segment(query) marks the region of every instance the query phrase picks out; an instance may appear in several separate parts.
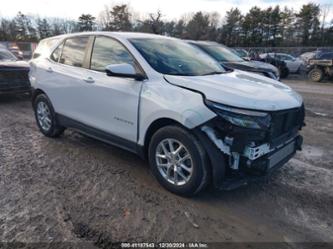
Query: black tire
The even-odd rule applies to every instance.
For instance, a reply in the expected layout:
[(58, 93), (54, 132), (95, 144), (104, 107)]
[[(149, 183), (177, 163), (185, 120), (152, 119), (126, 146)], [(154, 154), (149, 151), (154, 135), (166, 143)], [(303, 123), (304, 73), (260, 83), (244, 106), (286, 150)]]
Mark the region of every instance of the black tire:
[[(34, 108), (36, 122), (40, 130), (45, 136), (50, 137), (58, 137), (64, 133), (65, 127), (62, 126), (58, 124), (58, 123), (54, 109), (48, 97), (44, 94), (40, 94), (34, 99), (33, 104), (33, 110)], [(39, 120), (38, 121), (37, 107), (39, 103), (43, 102), (48, 108), (50, 112), (50, 116), (51, 124), (49, 128), (50, 129), (47, 129), (43, 128)]]
[(286, 67), (280, 67), (282, 66), (278, 67), (279, 72), (281, 80), (282, 79), (287, 78), (289, 75), (289, 69)]
[(314, 68), (310, 70), (308, 74), (309, 79), (315, 82), (319, 82), (323, 80), (324, 75), (323, 71), (319, 68)]
[[(150, 166), (153, 173), (161, 185), (171, 192), (179, 195), (186, 196), (192, 196), (198, 193), (204, 189), (209, 181), (209, 175), (210, 177), (209, 168), (209, 163), (208, 158), (206, 152), (199, 142), (197, 138), (192, 134), (188, 131), (178, 126), (167, 126), (160, 129), (153, 135), (149, 144), (148, 155)], [(178, 186), (169, 182), (168, 180), (163, 177), (158, 168), (157, 163), (155, 156), (157, 152), (157, 148), (161, 141), (166, 139), (174, 139), (182, 143), (190, 155), (192, 159), (192, 174), (189, 179), (184, 185)]]

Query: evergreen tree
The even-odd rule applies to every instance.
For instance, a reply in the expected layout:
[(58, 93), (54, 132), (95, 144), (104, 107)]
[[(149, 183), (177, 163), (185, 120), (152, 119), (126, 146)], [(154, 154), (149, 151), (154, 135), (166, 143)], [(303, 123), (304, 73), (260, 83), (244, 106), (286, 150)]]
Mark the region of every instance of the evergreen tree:
[(189, 22), (186, 28), (187, 36), (188, 39), (198, 40), (202, 40), (209, 39), (208, 35), (208, 31), (207, 33), (210, 24), (209, 20), (209, 16), (204, 14), (200, 11), (200, 12), (195, 13), (191, 20)]
[(174, 35), (179, 38), (184, 38), (184, 35), (186, 27), (185, 21), (182, 19), (180, 19), (176, 24), (174, 28)]
[(241, 13), (238, 8), (233, 8), (226, 12), (226, 23), (223, 25), (222, 30), (220, 41), (229, 46), (234, 46), (240, 43), (241, 37), (242, 27), (243, 17)]
[(320, 29), (319, 26), (319, 18), (320, 10), (319, 5), (312, 3), (308, 3), (310, 4), (303, 5), (299, 13), (296, 15), (297, 19), (297, 24), (300, 31), (299, 36), (301, 39), (301, 44), (305, 46), (309, 45), (310, 41), (316, 42), (318, 38), (318, 33)]
[(27, 40), (28, 41), (37, 41), (36, 30), (32, 25), (32, 23), (30, 17), (27, 16), (20, 12), (19, 11), (17, 15), (14, 19), (15, 25), (15, 32), (16, 40), (21, 41)]
[(90, 31), (94, 30), (95, 24), (95, 20), (97, 19), (93, 16), (89, 14), (83, 14), (79, 17), (78, 22), (79, 31)]
[(42, 19), (38, 18), (37, 21), (37, 31), (40, 39), (43, 39), (51, 36), (52, 34), (51, 26), (49, 25), (48, 21), (44, 18)]
[(130, 20), (131, 16), (131, 15), (126, 4), (121, 4), (123, 5), (115, 5), (109, 13), (109, 15), (107, 15), (109, 20), (108, 20), (106, 25), (105, 30), (118, 31), (128, 31), (132, 30), (132, 24)]

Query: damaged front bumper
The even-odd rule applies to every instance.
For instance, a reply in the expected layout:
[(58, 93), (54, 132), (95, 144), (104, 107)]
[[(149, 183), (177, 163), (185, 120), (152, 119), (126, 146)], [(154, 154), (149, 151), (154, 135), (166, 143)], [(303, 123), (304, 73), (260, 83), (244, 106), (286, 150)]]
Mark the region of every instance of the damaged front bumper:
[(303, 139), (299, 134), (297, 129), (292, 130), (280, 137), (277, 141), (267, 139), (267, 134), (257, 131), (252, 134), (248, 131), (238, 132), (224, 133), (217, 129), (210, 123), (201, 126), (196, 132), (198, 136), (202, 141), (209, 156), (212, 167), (213, 182), (216, 188), (226, 190), (231, 190), (246, 185), (251, 182), (264, 179), (277, 169), (281, 167), (293, 157), (297, 150), (301, 150)]

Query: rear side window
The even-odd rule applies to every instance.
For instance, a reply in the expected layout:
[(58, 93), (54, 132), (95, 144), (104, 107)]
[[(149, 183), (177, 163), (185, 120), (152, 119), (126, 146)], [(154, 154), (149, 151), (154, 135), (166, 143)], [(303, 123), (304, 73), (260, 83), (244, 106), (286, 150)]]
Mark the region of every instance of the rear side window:
[(119, 64), (126, 63), (135, 66), (134, 60), (130, 53), (126, 49), (122, 44), (113, 39), (105, 37), (96, 37), (94, 44), (91, 60), (91, 69), (98, 71), (105, 71), (105, 66), (112, 64)]
[(82, 67), (83, 65), (85, 55), (85, 51), (88, 43), (89, 37), (87, 36), (83, 36), (85, 37), (78, 37), (70, 38), (66, 40), (64, 46), (60, 60), (60, 63), (72, 66), (78, 67)]
[(59, 45), (54, 51), (51, 55), (51, 57), (50, 57), (53, 61), (58, 62), (61, 55), (62, 50), (63, 46), (63, 43)]
[(57, 42), (58, 42), (59, 38), (51, 38), (43, 40), (38, 44), (38, 45), (32, 57), (33, 58), (35, 59), (41, 56), (46, 56), (48, 57), (51, 51), (50, 51)]

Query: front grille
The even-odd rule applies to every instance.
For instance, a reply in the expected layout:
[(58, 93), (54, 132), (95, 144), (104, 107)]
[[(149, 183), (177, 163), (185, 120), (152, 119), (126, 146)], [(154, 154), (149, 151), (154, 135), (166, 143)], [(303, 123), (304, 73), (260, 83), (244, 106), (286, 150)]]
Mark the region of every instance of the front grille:
[(25, 87), (30, 87), (29, 79), (28, 74), (28, 70), (14, 70), (10, 69), (8, 70), (0, 70), (0, 90), (4, 90), (15, 89)]
[(302, 127), (304, 122), (304, 107), (303, 105), (299, 108), (298, 108), (282, 111), (272, 113), (271, 139), (277, 139), (283, 136), (288, 136), (288, 134), (292, 134), (293, 133)]

